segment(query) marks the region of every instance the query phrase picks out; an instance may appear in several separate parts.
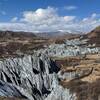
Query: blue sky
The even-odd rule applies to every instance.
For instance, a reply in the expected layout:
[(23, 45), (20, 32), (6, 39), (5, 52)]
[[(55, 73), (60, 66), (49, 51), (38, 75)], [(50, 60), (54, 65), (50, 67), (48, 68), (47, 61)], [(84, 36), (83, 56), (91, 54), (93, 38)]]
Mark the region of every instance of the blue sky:
[[(92, 23), (91, 26), (91, 28), (89, 24), (88, 26), (90, 30), (91, 29), (98, 25), (100, 25), (100, 0), (0, 0), (0, 29), (4, 29), (13, 30), (13, 29), (17, 30), (21, 30), (19, 27), (18, 29), (18, 27), (22, 25), (22, 27), (28, 27), (26, 25), (27, 23), (29, 29), (29, 24), (33, 30), (28, 29), (26, 30), (25, 31), (51, 31), (49, 30), (55, 31), (59, 29), (60, 30), (67, 30), (72, 28), (75, 29), (81, 24), (81, 27), (79, 27), (86, 31), (85, 27), (82, 27), (83, 26), (87, 24), (86, 21), (89, 23)], [(54, 21), (58, 25), (59, 23), (59, 28), (57, 25), (53, 23), (49, 23), (49, 20), (50, 22)], [(39, 23), (37, 19), (35, 18), (38, 18), (40, 22), (40, 20), (44, 20), (44, 21)], [(37, 24), (42, 26), (38, 26), (41, 28), (35, 28)], [(51, 14), (50, 15), (51, 17), (49, 18), (50, 17), (46, 14), (45, 13)], [(45, 21), (47, 18), (48, 22), (46, 23)], [(57, 18), (59, 20), (53, 20)], [(60, 27), (63, 25), (65, 27)], [(96, 25), (92, 25), (93, 23)], [(17, 29), (15, 26), (17, 25)], [(76, 27), (72, 27), (75, 26), (76, 24)], [(55, 17), (52, 17), (53, 15)], [(9, 25), (9, 27), (6, 26)], [(43, 27), (43, 28), (40, 27), (44, 26)], [(22, 29), (24, 31), (24, 28)], [(42, 15), (37, 15), (40, 14)], [(84, 23), (82, 22), (85, 21)], [(47, 28), (50, 27), (52, 28)], [(40, 12), (39, 10), (40, 8)], [(37, 10), (37, 14), (36, 12)], [(52, 20), (50, 20), (51, 18)], [(70, 26), (67, 26), (68, 25)], [(54, 27), (55, 26), (57, 27)]]

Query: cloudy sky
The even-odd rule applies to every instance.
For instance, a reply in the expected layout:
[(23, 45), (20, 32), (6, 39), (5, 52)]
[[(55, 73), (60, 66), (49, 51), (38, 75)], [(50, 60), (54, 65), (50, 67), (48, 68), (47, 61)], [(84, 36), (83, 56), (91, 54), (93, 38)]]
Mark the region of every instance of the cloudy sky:
[(89, 31), (99, 25), (100, 25), (100, 0), (0, 0), (0, 30), (5, 30), (22, 31), (41, 32), (52, 31), (56, 31), (60, 30), (61, 31), (70, 31), (70, 30), (86, 32)]

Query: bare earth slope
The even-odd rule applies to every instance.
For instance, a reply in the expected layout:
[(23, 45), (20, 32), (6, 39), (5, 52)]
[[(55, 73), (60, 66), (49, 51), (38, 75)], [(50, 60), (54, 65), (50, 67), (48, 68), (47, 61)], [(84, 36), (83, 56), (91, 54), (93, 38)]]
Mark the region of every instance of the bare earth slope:
[(6, 57), (11, 55), (15, 56), (14, 55), (16, 56), (17, 54), (26, 53), (31, 53), (31, 52), (33, 49), (37, 49), (42, 48), (46, 40), (47, 42), (47, 39), (42, 38), (38, 37), (34, 34), (29, 32), (19, 32), (5, 31), (0, 31), (0, 57)]
[(93, 44), (94, 43), (98, 46), (100, 46), (100, 26), (97, 27), (89, 33), (88, 32), (87, 36), (89, 40), (89, 43)]
[[(69, 88), (72, 93), (76, 93), (77, 97), (77, 100), (99, 100), (98, 97), (99, 99), (100, 91), (100, 87), (99, 89), (100, 85), (100, 55), (96, 54), (92, 55), (87, 55), (86, 58), (72, 57), (67, 57), (63, 59), (60, 60), (60, 59), (56, 61), (57, 63), (61, 64), (61, 70), (62, 70), (61, 72), (62, 76), (63, 76), (61, 81), (60, 82), (61, 85), (65, 88)], [(66, 76), (67, 74), (68, 76), (68, 72), (71, 77), (71, 79), (67, 79), (70, 77)], [(73, 75), (76, 74), (76, 75), (74, 78)]]

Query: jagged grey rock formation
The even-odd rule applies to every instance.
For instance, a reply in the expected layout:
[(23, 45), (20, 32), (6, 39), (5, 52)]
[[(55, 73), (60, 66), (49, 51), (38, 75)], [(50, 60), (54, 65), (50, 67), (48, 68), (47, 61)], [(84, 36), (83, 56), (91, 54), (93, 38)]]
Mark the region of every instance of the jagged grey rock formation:
[[(0, 61), (0, 78), (3, 82), (12, 84), (12, 85), (16, 86), (16, 88), (20, 90), (22, 88), (23, 90), (21, 91), (23, 95), (28, 96), (26, 95), (31, 95), (32, 97), (32, 99), (39, 98), (35, 100), (42, 100), (45, 95), (49, 94), (52, 88), (51, 86), (53, 81), (55, 80), (52, 80), (53, 74), (53, 73), (57, 73), (59, 69), (52, 60), (47, 57), (43, 55), (27, 55), (21, 58), (8, 58), (4, 60)], [(26, 91), (24, 94), (24, 89)], [(12, 94), (12, 95), (16, 96), (13, 94)]]
[(66, 40), (64, 44), (52, 44), (48, 47), (44, 48), (46, 49), (41, 49), (37, 51), (39, 52), (43, 52), (41, 53), (48, 54), (50, 56), (56, 57), (54, 56), (59, 57), (74, 56), (78, 56), (87, 54), (96, 53), (100, 53), (100, 47), (95, 47), (94, 43), (93, 45), (87, 45), (87, 40), (75, 39), (72, 40)]
[(76, 95), (71, 93), (70, 92), (66, 87), (66, 89), (59, 85), (58, 79), (56, 78), (58, 78), (58, 75), (57, 74), (53, 76), (57, 76), (57, 77), (52, 77), (54, 78), (52, 79), (56, 81), (53, 81), (52, 85), (53, 88), (52, 89), (51, 93), (49, 94), (48, 95), (45, 99), (46, 100), (76, 100)]
[[(25, 55), (24, 57), (8, 58), (7, 58), (0, 60), (0, 96), (18, 97), (26, 98), (30, 100), (67, 100), (71, 100), (71, 99), (68, 99), (68, 96), (66, 96), (66, 93), (69, 93), (66, 89), (64, 92), (64, 88), (60, 86), (58, 82), (58, 78), (57, 74), (59, 70), (59, 69), (56, 65), (54, 61), (53, 61), (45, 55), (44, 54), (40, 54), (36, 53), (37, 54), (29, 55)], [(57, 99), (58, 97), (63, 98), (64, 99)], [(53, 93), (56, 93), (56, 95), (53, 95)], [(72, 95), (68, 94), (70, 96)]]
[(68, 89), (64, 89), (63, 87), (58, 85), (50, 94), (51, 95), (47, 95), (49, 96), (44, 100), (76, 100), (76, 98), (75, 94), (71, 94), (69, 90)]
[(6, 83), (0, 80), (0, 96), (7, 96), (12, 97), (13, 96), (17, 97), (21, 97), (25, 98), (25, 96), (23, 96), (20, 92), (15, 86), (8, 83)]

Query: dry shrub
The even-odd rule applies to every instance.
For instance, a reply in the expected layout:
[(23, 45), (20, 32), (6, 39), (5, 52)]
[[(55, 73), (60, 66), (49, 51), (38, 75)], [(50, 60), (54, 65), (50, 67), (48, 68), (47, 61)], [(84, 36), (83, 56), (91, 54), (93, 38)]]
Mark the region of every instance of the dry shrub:
[(56, 64), (58, 65), (62, 65), (66, 67), (67, 66), (74, 66), (79, 65), (79, 64), (81, 60), (82, 59), (74, 58), (64, 58), (66, 59), (56, 60)]
[(11, 42), (6, 46), (6, 50), (10, 53), (12, 53), (21, 48), (22, 44), (22, 43), (15, 42)]
[(100, 79), (96, 80), (96, 81), (92, 83), (84, 82), (80, 80), (78, 80), (70, 81), (70, 82), (65, 84), (64, 82), (64, 85), (62, 81), (61, 84), (61, 86), (62, 84), (64, 88), (66, 88), (70, 89), (71, 94), (72, 93), (76, 93), (77, 99), (78, 100), (98, 100), (98, 98), (100, 94)]
[(63, 39), (57, 39), (56, 41), (55, 39), (55, 44), (64, 44), (65, 42), (65, 40)]

